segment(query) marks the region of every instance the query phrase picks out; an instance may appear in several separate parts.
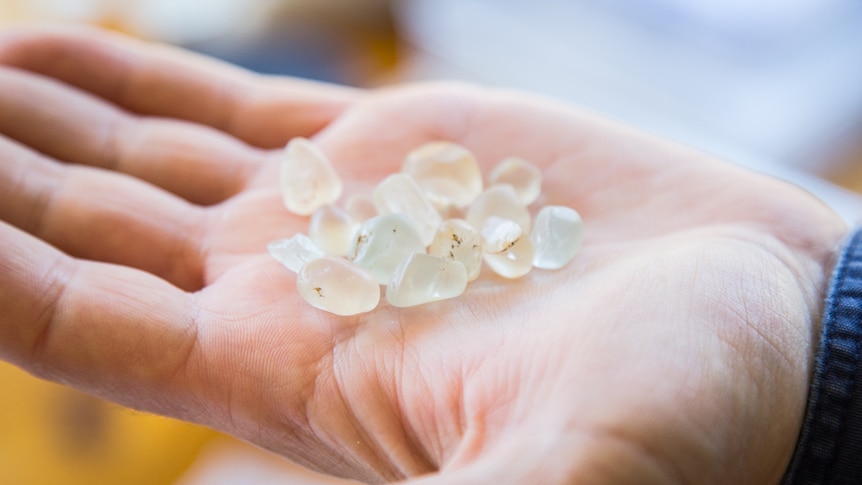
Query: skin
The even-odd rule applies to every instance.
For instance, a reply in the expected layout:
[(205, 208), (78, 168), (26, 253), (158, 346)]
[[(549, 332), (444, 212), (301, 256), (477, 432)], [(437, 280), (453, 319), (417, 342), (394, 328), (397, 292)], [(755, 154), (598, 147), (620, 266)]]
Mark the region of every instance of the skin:
[[(455, 84), (415, 85), (367, 91), (255, 75), (189, 54), (89, 30), (27, 29), (0, 33), (0, 241), (0, 357), (32, 373), (129, 406), (211, 426), (333, 475), (375, 483), (405, 480), (412, 484), (536, 483), (617, 484), (778, 484), (789, 462), (802, 421), (828, 277), (847, 227), (830, 209), (800, 189), (613, 124), (567, 106), (524, 94)], [(284, 210), (277, 182), (279, 148), (293, 136), (309, 136), (331, 159), (346, 184), (346, 195), (366, 191), (398, 168), (406, 152), (427, 141), (448, 139), (474, 151), (485, 173), (506, 156), (519, 156), (539, 165), (545, 176), (541, 203), (574, 206), (586, 221), (587, 236), (578, 257), (561, 271), (535, 271), (514, 282), (485, 273), (458, 299), (402, 310), (382, 304), (373, 313), (341, 318), (313, 309), (297, 296), (294, 277), (265, 253), (267, 242), (306, 230), (308, 221)]]

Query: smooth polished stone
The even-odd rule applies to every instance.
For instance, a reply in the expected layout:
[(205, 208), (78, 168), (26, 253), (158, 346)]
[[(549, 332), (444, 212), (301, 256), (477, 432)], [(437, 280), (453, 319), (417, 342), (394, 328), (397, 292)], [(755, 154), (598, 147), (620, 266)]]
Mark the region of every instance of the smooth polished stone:
[(386, 289), (386, 299), (392, 306), (401, 307), (408, 307), (441, 300), (453, 298), (461, 295), (465, 291), (468, 279), (466, 269), (460, 262), (421, 253), (414, 253), (403, 262), (396, 270)]
[(312, 260), (321, 258), (325, 256), (325, 252), (306, 235), (299, 233), (290, 238), (276, 240), (269, 243), (267, 247), (269, 253), (284, 266), (292, 272), (297, 273), (307, 263)]
[(581, 246), (584, 238), (584, 226), (582, 218), (575, 210), (564, 206), (545, 206), (540, 210), (535, 219), (530, 238), (535, 250), (533, 265), (538, 268), (545, 269), (560, 269), (571, 261)]
[(437, 228), (442, 221), (440, 215), (411, 176), (399, 173), (391, 175), (378, 184), (373, 193), (373, 200), (378, 213), (382, 215), (391, 214), (402, 214), (408, 219), (418, 234), (424, 246), (430, 245)]
[(326, 205), (317, 209), (312, 215), (309, 222), (309, 237), (329, 256), (346, 256), (352, 247), (355, 234), (361, 224), (355, 220), (344, 210), (334, 205)]
[(476, 229), (463, 219), (447, 219), (440, 224), (428, 250), (429, 254), (461, 263), (467, 270), (467, 281), (472, 281), (479, 277), (479, 273), (482, 268), (482, 241)]
[(542, 177), (542, 173), (539, 168), (523, 159), (516, 157), (509, 157), (500, 162), (491, 172), (489, 176), (490, 185), (501, 184), (507, 184), (512, 186), (519, 199), (524, 206), (527, 206), (536, 200), (541, 193)]
[(391, 279), (397, 267), (412, 253), (425, 253), (425, 245), (407, 218), (401, 214), (386, 214), (369, 219), (362, 224), (356, 234), (352, 248), (347, 257), (358, 265), (370, 271), (380, 284), (387, 284)]
[(529, 238), (525, 237), (521, 237), (516, 243), (506, 250), (500, 253), (495, 254), (484, 252), (483, 259), (492, 271), (503, 277), (512, 279), (521, 277), (527, 274), (533, 267), (533, 262), (534, 250)]
[(491, 186), (479, 196), (468, 209), (465, 219), (474, 227), (481, 229), (484, 225), (485, 219), (491, 216), (495, 216), (513, 221), (519, 224), (524, 232), (528, 232), (530, 228), (530, 214), (527, 208), (522, 204), (513, 187), (507, 184)]
[(280, 178), (283, 200), (287, 209), (295, 214), (305, 216), (312, 214), (319, 207), (336, 202), (343, 190), (343, 184), (324, 153), (308, 139), (298, 137), (293, 139), (286, 145), (280, 168)]
[(401, 171), (411, 176), (439, 209), (450, 205), (460, 208), (467, 207), (482, 192), (483, 186), (482, 175), (476, 158), (468, 149), (455, 143), (444, 141), (438, 141), (425, 144), (407, 154)]
[(326, 257), (311, 261), (302, 267), (297, 277), (296, 287), (301, 297), (311, 305), (322, 310), (342, 316), (353, 315), (370, 311), (378, 305), (380, 298), (380, 287), (376, 279), (366, 270), (341, 258), (331, 257)]
[(463, 219), (447, 219), (441, 223), (431, 244), (428, 248), (428, 254), (459, 262), (466, 267), (468, 281), (473, 281), (479, 276), (482, 262), (482, 250), (480, 237), (476, 229)]
[(495, 216), (487, 217), (480, 232), (482, 243), (482, 250), (487, 253), (496, 254), (502, 253), (512, 247), (523, 236), (523, 231), (520, 225), (513, 221)]

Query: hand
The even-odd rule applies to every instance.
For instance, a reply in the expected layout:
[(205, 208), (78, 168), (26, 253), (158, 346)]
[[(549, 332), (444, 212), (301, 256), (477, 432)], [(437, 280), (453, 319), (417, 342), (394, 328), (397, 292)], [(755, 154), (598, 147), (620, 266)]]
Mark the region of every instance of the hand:
[[(365, 92), (258, 77), (180, 54), (94, 33), (21, 33), (0, 39), (0, 62), (16, 67), (0, 69), (0, 193), (5, 194), (0, 227), (0, 356), (32, 372), (131, 406), (209, 425), (336, 475), (378, 483), (431, 472), (415, 484), (508, 483), (778, 483), (788, 463), (801, 424), (826, 285), (837, 245), (847, 229), (833, 212), (797, 188), (627, 130), (574, 110), (521, 94), (452, 85), (427, 85)], [(486, 273), (458, 299), (407, 309), (382, 306), (368, 314), (346, 318), (316, 311), (297, 297), (293, 277), (264, 253), (267, 241), (305, 230), (308, 221), (284, 210), (277, 187), (278, 149), (290, 136), (313, 134), (353, 192), (367, 189), (400, 166), (404, 153), (426, 141), (446, 138), (471, 148), (486, 170), (505, 156), (519, 155), (543, 167), (547, 202), (576, 207), (589, 231), (580, 255), (562, 271), (534, 271), (519, 281), (504, 281)]]

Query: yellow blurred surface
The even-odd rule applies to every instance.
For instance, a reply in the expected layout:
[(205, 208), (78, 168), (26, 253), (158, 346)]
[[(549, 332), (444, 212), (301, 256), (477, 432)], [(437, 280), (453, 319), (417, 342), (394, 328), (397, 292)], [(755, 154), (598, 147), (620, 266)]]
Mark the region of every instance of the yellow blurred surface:
[(185, 423), (141, 413), (102, 401), (66, 387), (39, 380), (8, 364), (0, 363), (0, 480), (4, 485), (169, 484), (174, 482), (188, 469), (202, 447), (220, 435), (210, 430)]

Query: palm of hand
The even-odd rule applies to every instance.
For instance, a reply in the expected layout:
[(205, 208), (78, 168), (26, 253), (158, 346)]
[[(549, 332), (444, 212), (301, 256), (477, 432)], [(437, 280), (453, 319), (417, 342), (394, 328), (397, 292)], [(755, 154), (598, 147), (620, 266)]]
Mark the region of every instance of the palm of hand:
[[(500, 480), (534, 480), (538, 474), (635, 483), (746, 480), (756, 484), (778, 481), (792, 451), (807, 389), (808, 362), (830, 246), (842, 227), (824, 208), (797, 191), (682, 150), (666, 147), (560, 109), (480, 93), (421, 88), (381, 95), (348, 111), (317, 138), (353, 189), (366, 189), (397, 168), (406, 151), (434, 138), (465, 143), (487, 166), (513, 153), (544, 166), (546, 202), (577, 207), (588, 224), (588, 238), (577, 260), (559, 272), (534, 271), (521, 281), (505, 281), (486, 273), (459, 299), (408, 309), (381, 307), (366, 316), (343, 318), (321, 313), (298, 300), (291, 276), (260, 252), (268, 240), (305, 230), (305, 221), (288, 215), (281, 206), (272, 163), (258, 185), (223, 206), (232, 217), (215, 220), (228, 245), (211, 253), (218, 268), (221, 251), (259, 253), (230, 263), (199, 296), (202, 313), (199, 357), (211, 378), (204, 387), (229, 395), (234, 431), (314, 466), (368, 480), (391, 479), (439, 469), (489, 479), (495, 464), (519, 461), (523, 470), (507, 470)], [(802, 231), (781, 219), (787, 211), (828, 223)], [(796, 282), (803, 275), (817, 275), (811, 288)], [(272, 383), (262, 394), (258, 383)]]
[[(575, 207), (586, 220), (588, 236), (575, 262), (557, 272), (535, 271), (520, 281), (504, 281), (486, 273), (459, 299), (408, 309), (381, 307), (367, 315), (345, 318), (322, 313), (301, 302), (293, 288), (294, 278), (264, 253), (268, 241), (305, 230), (306, 221), (287, 214), (278, 194), (276, 154), (260, 155), (241, 191), (212, 206), (184, 210), (183, 235), (158, 226), (181, 205), (156, 189), (85, 171), (78, 186), (62, 224), (28, 222), (25, 211), (2, 213), (4, 219), (76, 256), (139, 268), (78, 264), (51, 319), (50, 332), (6, 331), (0, 320), (0, 352), (31, 370), (125, 403), (211, 425), (331, 473), (377, 482), (440, 469), (440, 483), (581, 483), (776, 483), (789, 457), (801, 419), (810, 358), (831, 251), (844, 228), (832, 213), (799, 191), (581, 115), (518, 96), (448, 87), (423, 87), (366, 96), (315, 137), (352, 191), (367, 190), (398, 167), (405, 152), (426, 141), (446, 138), (474, 150), (485, 170), (505, 156), (520, 155), (544, 168), (546, 202)], [(56, 274), (71, 264), (48, 249), (0, 225), (16, 256), (3, 262), (5, 288), (24, 288), (20, 306), (0, 298), (9, 315), (27, 315), (29, 280), (15, 281), (17, 262), (37, 253), (58, 259)], [(87, 151), (35, 137), (19, 129), (29, 114), (5, 108), (0, 123), (3, 133), (57, 159), (98, 165)], [(201, 194), (188, 184), (209, 176), (201, 169), (191, 178), (170, 178), (155, 157), (119, 168), (175, 192)], [(86, 205), (89, 187), (115, 193), (116, 211)], [(247, 155), (222, 133), (193, 133), (221, 149)], [(205, 143), (197, 144), (188, 166), (207, 167)], [(162, 129), (160, 141), (182, 147), (183, 134)], [(124, 204), (121, 187), (140, 199), (138, 204)], [(32, 356), (17, 351), (16, 338), (32, 348)], [(148, 245), (173, 248), (166, 259), (164, 250), (146, 254)], [(154, 234), (167, 234), (174, 245), (154, 242)], [(52, 137), (77, 134), (65, 124)], [(27, 193), (19, 198), (36, 206), (40, 198)], [(15, 181), (6, 167), (0, 182)], [(124, 237), (137, 246), (114, 244)], [(195, 292), (181, 292), (164, 280)]]

